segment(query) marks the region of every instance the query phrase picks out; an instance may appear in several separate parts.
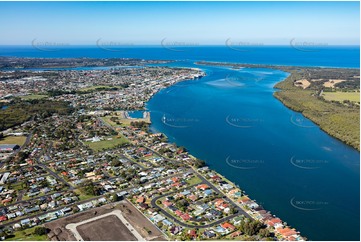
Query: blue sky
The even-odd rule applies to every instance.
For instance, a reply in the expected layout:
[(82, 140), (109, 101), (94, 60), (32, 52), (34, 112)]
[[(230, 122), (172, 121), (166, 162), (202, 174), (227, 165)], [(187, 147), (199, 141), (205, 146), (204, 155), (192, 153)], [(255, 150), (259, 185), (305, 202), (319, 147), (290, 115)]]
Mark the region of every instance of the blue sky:
[(39, 42), (48, 42), (73, 45), (94, 45), (98, 39), (105, 43), (110, 43), (144, 45), (148, 44), (157, 45), (166, 38), (167, 42), (202, 45), (217, 44), (222, 45), (229, 38), (234, 42), (243, 42), (253, 44), (289, 44), (291, 39), (333, 45), (358, 45), (360, 32), (359, 15), (359, 2), (32, 2), (0, 2), (0, 44), (30, 45), (34, 39)]

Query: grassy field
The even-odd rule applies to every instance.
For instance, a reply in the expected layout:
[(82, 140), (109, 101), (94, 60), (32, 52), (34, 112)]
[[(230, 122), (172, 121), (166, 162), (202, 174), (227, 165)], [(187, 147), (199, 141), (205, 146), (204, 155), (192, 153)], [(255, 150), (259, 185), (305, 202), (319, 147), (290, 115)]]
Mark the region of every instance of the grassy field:
[[(105, 122), (112, 126), (116, 128), (116, 127), (125, 126), (129, 126), (131, 122), (138, 121), (143, 121), (149, 123), (151, 122), (149, 117), (145, 119), (142, 118), (138, 119), (131, 119), (123, 118), (123, 111), (119, 111), (118, 110), (117, 115), (109, 115), (101, 118), (105, 121), (103, 122)], [(118, 119), (118, 120), (121, 124), (119, 125), (114, 122), (110, 120), (113, 116), (114, 117)]]
[(360, 93), (358, 92), (324, 92), (323, 95), (326, 100), (332, 101), (336, 101), (343, 102), (344, 100), (348, 100), (354, 102), (360, 102)]
[(20, 99), (25, 100), (32, 100), (39, 99), (43, 99), (49, 96), (45, 95), (35, 94), (32, 94), (30, 95), (24, 96)]
[[(109, 137), (105, 137), (105, 139), (97, 142), (90, 142), (92, 141), (83, 142), (87, 145), (92, 149), (95, 151), (99, 151), (105, 149), (110, 149), (119, 145), (121, 145), (129, 142), (125, 137), (121, 136), (120, 137), (116, 136), (107, 136)], [(112, 140), (107, 140), (107, 139), (111, 139)]]
[(190, 179), (186, 181), (189, 185), (194, 185), (199, 183), (203, 181), (197, 176), (196, 176), (194, 177), (193, 177)]
[[(129, 126), (130, 121), (129, 123), (126, 123), (120, 121), (123, 119), (119, 119), (119, 121), (123, 124), (119, 125), (109, 119), (114, 116), (104, 116), (106, 117), (101, 117), (102, 120), (110, 125), (115, 128), (123, 126)], [(116, 115), (115, 117), (117, 117)]]
[(27, 229), (20, 231), (18, 231), (14, 232), (15, 237), (11, 237), (6, 239), (6, 241), (47, 241), (48, 239), (47, 235), (38, 235), (34, 234), (35, 227)]
[(318, 125), (323, 130), (330, 135), (359, 150), (360, 142), (360, 111), (358, 107), (349, 107), (342, 104), (327, 102), (319, 98), (315, 94), (315, 90), (304, 90), (293, 85), (293, 80), (297, 80), (301, 78), (298, 73), (292, 72), (290, 76), (283, 81), (277, 84), (275, 87), (281, 89), (281, 90), (274, 93), (274, 96), (280, 100), (286, 106), (295, 111), (302, 113), (307, 118), (308, 118)]
[(82, 193), (80, 189), (76, 189), (75, 192), (75, 193), (79, 195), (79, 200), (81, 201), (89, 199), (96, 197), (97, 196), (91, 195), (89, 195)]
[(23, 190), (25, 186), (25, 182), (20, 182), (12, 184), (11, 183), (8, 185), (8, 189), (19, 191), (19, 190)]
[(84, 88), (79, 89), (79, 91), (84, 92), (99, 91), (104, 90), (115, 89), (119, 89), (123, 88), (119, 86), (114, 86), (98, 85), (94, 85), (96, 86), (92, 86)]
[(21, 146), (22, 145), (23, 145), (26, 139), (26, 136), (6, 136), (5, 138), (0, 140), (0, 144), (17, 144)]

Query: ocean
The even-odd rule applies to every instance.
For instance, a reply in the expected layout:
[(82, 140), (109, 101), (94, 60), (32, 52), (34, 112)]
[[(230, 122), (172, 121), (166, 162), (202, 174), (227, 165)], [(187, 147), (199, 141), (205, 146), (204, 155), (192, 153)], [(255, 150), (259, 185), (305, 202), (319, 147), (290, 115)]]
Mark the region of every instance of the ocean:
[(273, 97), (273, 85), (287, 77), (288, 73), (269, 69), (247, 68), (236, 70), (228, 68), (195, 65), (194, 61), (214, 61), (259, 64), (359, 68), (359, 47), (327, 47), (308, 49), (298, 49), (291, 46), (275, 46), (273, 47), (249, 47), (235, 50), (227, 47), (195, 47), (163, 48), (159, 47), (147, 48), (139, 47), (116, 49), (111, 51), (93, 47), (79, 47), (63, 48), (56, 51), (42, 51), (29, 47), (0, 47), (0, 56), (37, 57), (54, 57), (133, 58), (167, 60), (177, 60), (167, 66), (194, 67), (203, 69), (208, 74), (204, 78), (182, 82), (162, 90), (147, 103), (146, 107), (151, 113), (152, 131), (165, 133), (171, 141), (187, 148), (191, 154), (206, 161), (209, 166), (237, 184), (262, 206), (294, 227), (310, 240), (359, 240), (360, 214), (360, 161), (359, 152), (328, 135), (300, 114), (288, 109), (279, 101)]
[(287, 65), (308, 66), (335, 67), (359, 68), (360, 64), (359, 46), (338, 46), (304, 47), (288, 45), (290, 46), (258, 46), (254, 47), (250, 46), (243, 47), (225, 46), (212, 46), (178, 47), (166, 46), (142, 47), (132, 46), (120, 48), (99, 48), (95, 46), (77, 46), (40, 48), (43, 50), (29, 46), (0, 46), (0, 56), (34, 57), (47, 58), (45, 57), (62, 58), (78, 57), (101, 58), (133, 58), (163, 60), (209, 61), (229, 62), (259, 64)]

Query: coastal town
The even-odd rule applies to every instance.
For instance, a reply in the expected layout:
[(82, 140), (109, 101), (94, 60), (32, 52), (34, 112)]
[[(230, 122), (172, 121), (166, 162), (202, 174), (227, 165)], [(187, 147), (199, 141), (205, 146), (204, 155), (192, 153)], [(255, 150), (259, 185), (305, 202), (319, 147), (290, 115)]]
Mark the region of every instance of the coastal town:
[[(116, 214), (129, 230), (129, 234), (118, 234), (108, 240), (198, 240), (216, 239), (251, 240), (306, 240), (300, 233), (252, 199), (242, 188), (207, 166), (205, 162), (191, 155), (185, 148), (170, 143), (164, 134), (150, 132), (151, 114), (145, 110), (145, 103), (155, 94), (163, 89), (181, 82), (202, 78), (205, 74), (202, 70), (193, 68), (174, 68), (148, 65), (155, 63), (132, 60), (131, 65), (113, 66), (109, 69), (43, 70), (10, 69), (0, 71), (1, 128), (0, 149), (0, 234), (1, 240), (96, 240), (90, 229), (83, 229), (79, 216), (92, 217), (92, 223), (105, 218), (107, 213)], [(133, 111), (142, 113), (139, 117), (133, 117)], [(131, 216), (139, 216), (137, 221), (132, 221)], [(31, 111), (25, 108), (31, 106)]]

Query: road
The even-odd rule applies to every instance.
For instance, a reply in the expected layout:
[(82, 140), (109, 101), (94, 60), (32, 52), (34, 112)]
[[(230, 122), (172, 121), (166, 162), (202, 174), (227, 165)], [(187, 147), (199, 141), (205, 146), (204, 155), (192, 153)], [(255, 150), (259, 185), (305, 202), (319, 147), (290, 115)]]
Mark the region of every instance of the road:
[(63, 178), (58, 175), (58, 174), (54, 172), (44, 164), (40, 163), (39, 163), (34, 166), (36, 166), (40, 167), (44, 169), (50, 174), (60, 181), (64, 184), (65, 184), (71, 188), (72, 189), (76, 188), (75, 187), (69, 183)]
[(117, 130), (112, 126), (106, 122), (100, 117), (97, 117), (97, 118), (100, 122), (101, 124), (102, 122), (102, 126), (103, 125), (114, 131), (118, 132), (119, 131), (115, 131)]
[[(12, 225), (16, 223), (18, 223), (22, 220), (27, 218), (31, 219), (48, 213), (57, 211), (67, 207), (71, 207), (80, 204), (93, 201), (94, 200), (105, 197), (107, 195), (101, 195), (95, 197), (76, 202), (71, 204), (65, 205), (49, 210), (36, 214), (18, 219), (13, 220), (9, 222), (0, 222), (1, 227), (2, 226), (7, 226)], [(23, 202), (27, 202), (38, 199), (42, 197), (46, 197), (55, 193), (57, 192), (53, 192), (46, 195), (27, 200), (28, 201), (21, 201), (13, 203), (7, 206), (6, 207), (15, 205)], [(135, 188), (135, 185), (129, 185), (128, 187), (124, 189), (120, 189), (114, 192), (114, 193), (118, 193), (124, 191), (125, 191), (129, 192), (130, 190)], [(180, 172), (180, 173), (173, 174), (169, 176), (167, 176), (161, 179), (162, 180), (166, 180), (171, 178), (177, 176), (184, 174), (184, 172)], [(154, 183), (154, 181), (149, 181), (151, 182), (144, 183), (143, 185)], [(74, 189), (69, 189), (72, 190)]]
[[(188, 224), (178, 220), (174, 215), (169, 213), (155, 203), (157, 200), (163, 197), (168, 196), (174, 192), (162, 195), (155, 198), (151, 201), (151, 205), (156, 208), (160, 209), (161, 213), (162, 213), (167, 217), (175, 221), (182, 226), (186, 227), (195, 228), (208, 228), (215, 225), (222, 223), (240, 215), (244, 215), (246, 217), (251, 218), (249, 214), (247, 213), (241, 208), (231, 199), (226, 196), (222, 191), (217, 188), (206, 179), (202, 175), (193, 169), (191, 168), (189, 169), (196, 173), (201, 180), (200, 184), (206, 184), (215, 191), (222, 193), (224, 196), (224, 200), (225, 200), (236, 208), (237, 212), (234, 214), (205, 225), (196, 225)], [(96, 197), (77, 202), (66, 206), (62, 206), (55, 209), (51, 210), (27, 217), (28, 218), (33, 218), (51, 212), (57, 211), (63, 208), (79, 204), (84, 203), (98, 199), (105, 196), (98, 196)], [(61, 182), (69, 186), (69, 190), (73, 190), (76, 188), (70, 184), (61, 177), (46, 166), (46, 165), (39, 162), (38, 158), (36, 166), (42, 167), (44, 169), (50, 174), (57, 178)], [(101, 123), (106, 126), (113, 130), (115, 128), (105, 122), (101, 118), (97, 118)], [(159, 156), (165, 159), (169, 160), (161, 155), (156, 151), (142, 144), (142, 146), (150, 150)], [(129, 191), (134, 188), (134, 185), (131, 185), (125, 189), (122, 189), (116, 192)], [(22, 219), (18, 219), (8, 223), (4, 223), (4, 225), (10, 225), (18, 222)], [(26, 143), (25, 141), (24, 146), (30, 142), (32, 136), (32, 132), (27, 138)], [(171, 175), (163, 179), (168, 179), (172, 177), (180, 175), (180, 173)], [(117, 178), (113, 177), (106, 180), (112, 180)], [(16, 204), (21, 203), (21, 201), (18, 201), (12, 205)], [(31, 200), (39, 199), (41, 197), (37, 197)], [(121, 157), (129, 160), (126, 156)], [(54, 193), (50, 193), (43, 197), (50, 195)]]
[[(160, 210), (165, 216), (174, 220), (179, 224), (186, 227), (197, 228), (207, 228), (214, 225), (219, 224), (233, 218), (237, 216), (243, 215), (248, 218), (253, 219), (252, 217), (237, 204), (225, 194), (220, 190), (217, 188), (206, 179), (199, 173), (195, 170), (193, 168), (189, 168), (194, 172), (195, 172), (202, 181), (203, 184), (207, 184), (210, 187), (215, 191), (217, 191), (223, 194), (226, 201), (232, 205), (237, 209), (237, 212), (234, 214), (221, 219), (206, 225), (192, 225), (184, 223), (176, 218), (171, 214), (166, 211), (156, 204), (156, 200), (173, 193), (169, 193), (165, 195), (159, 196), (155, 198), (151, 201), (151, 205), (156, 208), (160, 209)], [(165, 160), (174, 161), (171, 159), (169, 159), (165, 157), (158, 152), (142, 144), (140, 145), (150, 150), (154, 153), (160, 157), (164, 158)], [(111, 125), (107, 124), (105, 124), (108, 128), (114, 129)], [(101, 122), (106, 123), (102, 121), (100, 118)]]
[[(170, 193), (164, 194), (153, 199), (152, 198), (151, 205), (154, 207), (160, 209), (161, 213), (172, 220), (184, 227), (197, 228), (209, 228), (215, 225), (228, 221), (233, 218), (238, 216), (243, 215), (248, 218), (252, 219), (250, 215), (247, 213), (231, 200), (228, 197), (224, 198), (228, 202), (237, 208), (237, 212), (234, 214), (205, 225), (194, 225), (182, 222), (172, 214), (171, 214), (155, 203), (159, 199), (174, 193), (176, 193), (180, 191), (176, 191)], [(210, 187), (215, 191), (219, 191), (223, 194), (225, 193), (222, 192), (207, 180), (201, 175), (197, 172), (195, 173), (199, 175), (198, 176), (202, 181), (199, 183), (188, 187), (193, 187), (200, 184), (206, 184)]]

